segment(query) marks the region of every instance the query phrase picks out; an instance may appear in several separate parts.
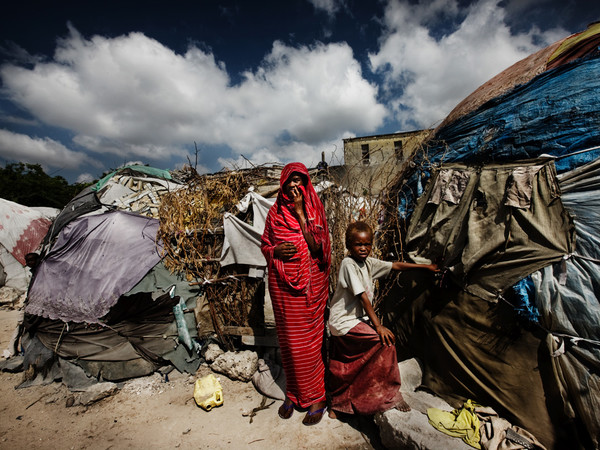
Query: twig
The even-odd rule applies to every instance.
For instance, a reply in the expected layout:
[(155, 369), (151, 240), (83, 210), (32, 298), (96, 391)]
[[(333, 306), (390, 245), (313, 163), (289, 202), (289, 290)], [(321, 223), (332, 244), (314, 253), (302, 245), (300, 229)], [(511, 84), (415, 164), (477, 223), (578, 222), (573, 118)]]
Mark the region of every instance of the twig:
[(253, 163), (242, 154), (240, 154), (244, 160), (245, 160), (254, 168), (256, 167)]
[(55, 347), (54, 352), (56, 355), (60, 344), (62, 337), (64, 333), (65, 328), (68, 326), (66, 322), (65, 322), (61, 331), (61, 334), (60, 334)]
[(192, 286), (197, 285), (212, 284), (223, 281), (232, 279), (237, 280), (237, 277), (248, 277), (248, 274), (233, 274), (218, 278), (217, 278), (210, 280), (206, 280), (199, 282), (190, 282), (189, 285)]
[(38, 402), (43, 398), (46, 396), (42, 396), (27, 406), (25, 409), (29, 409), (32, 406)]
[(274, 401), (267, 405), (266, 404), (267, 397), (263, 396), (260, 406), (257, 407), (252, 410), (248, 415), (250, 418), (249, 424), (253, 423), (253, 417), (255, 416), (257, 412), (268, 408), (276, 402)]

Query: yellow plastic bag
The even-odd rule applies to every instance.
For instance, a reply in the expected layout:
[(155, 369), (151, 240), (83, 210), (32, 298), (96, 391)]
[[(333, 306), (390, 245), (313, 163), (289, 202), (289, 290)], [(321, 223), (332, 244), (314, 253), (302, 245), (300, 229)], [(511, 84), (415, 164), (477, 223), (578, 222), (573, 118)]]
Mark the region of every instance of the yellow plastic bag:
[(210, 374), (197, 380), (196, 381), (194, 389), (194, 397), (196, 404), (205, 410), (210, 411), (213, 407), (223, 405), (223, 396), (222, 387), (214, 374)]
[(446, 434), (453, 437), (460, 437), (464, 442), (477, 449), (481, 449), (479, 427), (480, 429), (480, 423), (475, 411), (475, 407), (481, 406), (469, 399), (463, 404), (463, 408), (454, 410), (451, 412), (444, 411), (436, 408), (428, 408), (427, 411), (429, 422), (433, 427)]

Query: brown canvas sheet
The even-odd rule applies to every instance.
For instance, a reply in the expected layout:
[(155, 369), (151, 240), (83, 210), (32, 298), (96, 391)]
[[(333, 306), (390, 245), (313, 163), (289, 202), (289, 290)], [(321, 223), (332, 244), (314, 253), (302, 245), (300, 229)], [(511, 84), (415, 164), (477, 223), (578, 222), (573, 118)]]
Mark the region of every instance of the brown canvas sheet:
[(406, 248), (412, 259), (418, 262), (435, 261), (450, 272), (457, 283), (471, 293), (489, 301), (496, 301), (511, 286), (526, 276), (569, 254), (574, 246), (574, 228), (572, 220), (561, 202), (554, 163), (535, 160), (501, 165), (488, 165), (483, 168), (452, 164), (434, 172), (425, 192), (419, 199), (411, 220), (406, 239)]
[(530, 432), (548, 448), (553, 448), (570, 434), (570, 439), (576, 440), (577, 436), (570, 433), (572, 424), (563, 413), (552, 364), (544, 342), (545, 335), (523, 329), (512, 307), (504, 302), (494, 303), (486, 302), (455, 287), (440, 289), (434, 285), (434, 280), (414, 271), (401, 274), (396, 285), (384, 301), (385, 321), (397, 336), (397, 347), (400, 360), (416, 356), (424, 365), (423, 385), (445, 399), (454, 407), (460, 407), (465, 400), (471, 399), (480, 404), (493, 407), (502, 417)]

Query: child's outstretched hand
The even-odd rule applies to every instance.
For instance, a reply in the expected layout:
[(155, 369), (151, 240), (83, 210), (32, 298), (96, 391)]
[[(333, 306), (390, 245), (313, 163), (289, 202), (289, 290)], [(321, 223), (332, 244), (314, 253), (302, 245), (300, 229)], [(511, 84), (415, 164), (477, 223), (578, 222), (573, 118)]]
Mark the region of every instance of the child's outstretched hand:
[(389, 329), (382, 325), (380, 325), (376, 327), (376, 331), (380, 337), (382, 344), (387, 346), (394, 345), (395, 343), (395, 337), (394, 335)]
[(432, 263), (434, 264), (425, 265), (424, 268), (434, 273), (438, 273), (442, 270), (436, 265), (438, 264)]

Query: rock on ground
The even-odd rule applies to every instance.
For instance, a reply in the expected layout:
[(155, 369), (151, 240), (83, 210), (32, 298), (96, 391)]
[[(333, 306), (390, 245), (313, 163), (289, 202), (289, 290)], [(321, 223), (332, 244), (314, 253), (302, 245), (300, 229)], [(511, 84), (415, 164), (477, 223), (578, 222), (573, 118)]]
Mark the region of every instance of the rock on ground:
[(233, 380), (238, 380), (246, 382), (251, 380), (253, 375), (258, 370), (258, 357), (257, 353), (249, 350), (234, 352), (226, 352), (216, 358), (210, 366), (213, 371), (224, 374)]
[(374, 419), (379, 429), (382, 444), (387, 448), (423, 449), (465, 450), (472, 448), (459, 438), (451, 437), (437, 430), (429, 424), (426, 412), (428, 408), (435, 408), (450, 411), (454, 409), (446, 402), (440, 398), (425, 392), (416, 390), (422, 383), (422, 370), (416, 359), (403, 361), (399, 365), (402, 383), (401, 390), (406, 401), (411, 407), (411, 411), (403, 412), (393, 409), (385, 412), (376, 414)]
[(203, 356), (205, 358), (206, 362), (211, 363), (215, 361), (218, 357), (224, 353), (224, 351), (216, 344), (212, 343), (207, 346)]
[(111, 382), (102, 382), (90, 386), (84, 391), (80, 393), (77, 404), (84, 405), (89, 405), (109, 396), (112, 395), (118, 391), (118, 388), (116, 384)]
[(23, 306), (26, 299), (26, 292), (10, 287), (4, 286), (0, 288), (0, 305), (10, 307), (15, 309), (19, 309)]

